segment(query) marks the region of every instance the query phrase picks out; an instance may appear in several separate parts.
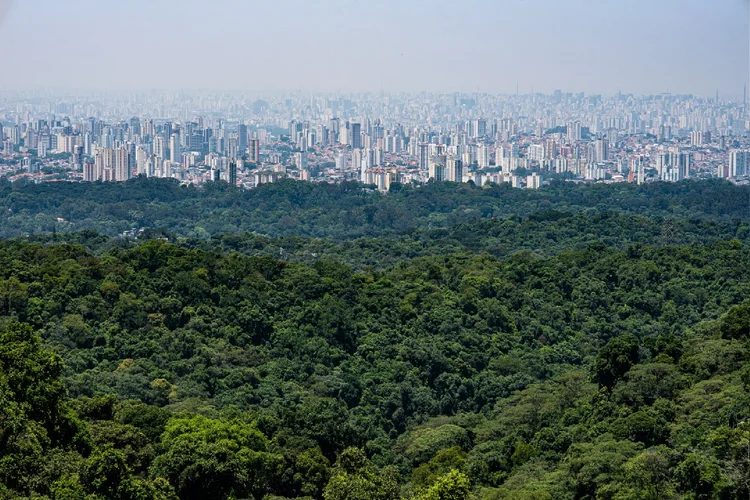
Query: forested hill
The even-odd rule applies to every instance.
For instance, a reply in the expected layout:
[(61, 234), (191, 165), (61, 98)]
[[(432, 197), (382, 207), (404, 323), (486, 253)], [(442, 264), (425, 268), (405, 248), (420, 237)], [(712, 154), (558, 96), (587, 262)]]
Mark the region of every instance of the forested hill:
[(135, 238), (112, 238), (90, 230), (67, 233), (45, 233), (19, 237), (18, 241), (33, 242), (47, 245), (63, 243), (83, 245), (98, 255), (112, 250), (133, 248), (153, 239), (165, 239), (185, 248), (224, 253), (238, 252), (245, 255), (269, 256), (283, 260), (312, 264), (321, 260), (334, 259), (359, 269), (368, 267), (385, 269), (398, 263), (419, 257), (458, 254), (487, 254), (500, 258), (506, 258), (524, 250), (539, 257), (549, 257), (565, 251), (582, 250), (593, 246), (623, 250), (632, 245), (690, 245), (732, 240), (750, 244), (750, 221), (741, 219), (721, 220), (692, 218), (668, 219), (607, 211), (590, 213), (549, 210), (523, 217), (515, 216), (480, 219), (443, 228), (419, 229), (405, 233), (347, 239), (315, 238), (292, 235), (273, 237), (246, 232), (217, 234), (208, 239), (180, 237), (170, 231), (160, 230), (146, 230)]
[(0, 452), (0, 483), (18, 495), (40, 494), (55, 498), (263, 498), (268, 495), (333, 499), (362, 498), (745, 498), (748, 493), (750, 392), (749, 348), (750, 328), (750, 248), (738, 242), (658, 247), (633, 246), (620, 252), (598, 247), (541, 260), (524, 253), (502, 261), (489, 256), (438, 256), (406, 261), (385, 272), (357, 272), (332, 260), (309, 266), (256, 257), (191, 250), (156, 241), (96, 258), (81, 246), (7, 243), (0, 247), (2, 325), (0, 329), (0, 421), (4, 422)]
[[(324, 185), (284, 182), (245, 192), (220, 184), (188, 189), (170, 181), (138, 179), (127, 183), (0, 185), (0, 232), (14, 237), (0, 241), (0, 498), (66, 500), (312, 499), (317, 500), (649, 500), (748, 499), (750, 486), (750, 189), (721, 182), (583, 186), (555, 184), (537, 191), (443, 183), (381, 195), (352, 184)], [(110, 237), (134, 226), (148, 228), (137, 239)]]
[(736, 186), (724, 181), (685, 181), (678, 183), (659, 183), (637, 186), (624, 183), (614, 184), (578, 185), (560, 182), (537, 190), (518, 190), (505, 185), (480, 188), (470, 184), (437, 183), (417, 188), (397, 185), (389, 194), (383, 195), (353, 183), (315, 184), (287, 180), (250, 190), (232, 188), (223, 183), (186, 187), (173, 180), (137, 178), (123, 183), (84, 183), (0, 184), (0, 236), (6, 237), (47, 232), (66, 232), (90, 229), (112, 236), (134, 228), (161, 228), (182, 236), (206, 239), (210, 235), (248, 231), (271, 236), (291, 235), (345, 239), (451, 226), (490, 217), (523, 216), (552, 209), (560, 211), (614, 211), (653, 217), (710, 219), (727, 221), (733, 218), (750, 219), (750, 186)]

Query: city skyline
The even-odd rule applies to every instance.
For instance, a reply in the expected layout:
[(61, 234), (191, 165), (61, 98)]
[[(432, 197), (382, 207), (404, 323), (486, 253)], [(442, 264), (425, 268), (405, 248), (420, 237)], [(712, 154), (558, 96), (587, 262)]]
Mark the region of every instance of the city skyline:
[(744, 0), (712, 2), (664, 0), (655, 4), (641, 0), (604, 5), (588, 0), (560, 3), (538, 0), (495, 2), (470, 0), (459, 7), (444, 1), (399, 3), (389, 0), (371, 4), (336, 1), (306, 3), (290, 0), (268, 4), (227, 0), (216, 6), (192, 1), (176, 2), (169, 0), (101, 3), (85, 0), (63, 3), (41, 0), (15, 1), (3, 20), (2, 15), (12, 2), (1, 0), (0, 9), (0, 43), (4, 48), (0, 61), (5, 69), (0, 76), (0, 91), (46, 88), (140, 90), (153, 89), (205, 89), (223, 91), (277, 91), (298, 89), (306, 91), (473, 92), (509, 94), (550, 93), (556, 90), (611, 95), (621, 92), (639, 95), (665, 93), (742, 98), (750, 69), (748, 2)]
[(745, 103), (687, 96), (662, 95), (643, 97), (622, 94), (611, 97), (557, 92), (550, 95), (512, 96), (452, 94), (331, 96), (281, 93), (266, 100), (222, 93), (162, 93), (88, 96), (82, 99), (49, 95), (0, 96), (0, 140), (2, 147), (0, 173), (12, 181), (51, 182), (127, 181), (135, 176), (171, 178), (191, 186), (220, 180), (250, 189), (286, 178), (316, 182), (356, 181), (389, 192), (392, 183), (422, 185), (429, 182), (472, 182), (476, 185), (501, 184), (536, 189), (549, 182), (562, 179), (574, 182), (674, 182), (686, 179), (724, 178), (746, 184), (750, 177), (750, 124)]

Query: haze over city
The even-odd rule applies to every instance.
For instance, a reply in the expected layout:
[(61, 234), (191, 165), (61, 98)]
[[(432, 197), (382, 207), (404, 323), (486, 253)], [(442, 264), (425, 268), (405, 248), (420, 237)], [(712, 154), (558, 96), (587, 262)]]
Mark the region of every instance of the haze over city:
[(523, 0), (407, 1), (388, 0), (373, 2), (335, 0), (316, 2), (285, 0), (271, 2), (223, 0), (219, 2), (133, 0), (125, 2), (26, 0), (13, 2), (4, 0), (0, 2), (1, 90), (18, 90), (48, 88), (137, 90), (154, 89), (377, 91), (484, 92), (521, 93), (562, 91), (613, 94), (619, 91), (640, 94), (665, 92), (741, 98), (748, 78), (748, 1), (636, 0), (621, 2)]

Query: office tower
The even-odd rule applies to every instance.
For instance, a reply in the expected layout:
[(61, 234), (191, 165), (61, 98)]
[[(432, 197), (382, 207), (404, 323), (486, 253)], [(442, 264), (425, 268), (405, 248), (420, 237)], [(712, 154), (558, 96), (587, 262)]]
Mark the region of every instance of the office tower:
[(85, 133), (82, 137), (83, 146), (84, 150), (84, 154), (89, 155), (93, 154), (92, 153), (91, 148), (92, 150), (92, 135), (89, 133)]
[(351, 123), (350, 132), (351, 130), (351, 138), (350, 142), (353, 149), (362, 149), (361, 124), (359, 123)]
[(728, 172), (728, 177), (733, 178), (750, 175), (750, 150), (733, 149), (729, 151)]
[(607, 139), (600, 139), (595, 142), (596, 150), (595, 148), (596, 160), (598, 162), (604, 162), (608, 161), (609, 157), (609, 144)]
[(114, 181), (125, 181), (131, 178), (130, 161), (130, 156), (128, 153), (128, 148), (124, 146), (120, 146), (115, 152)]
[(228, 180), (230, 185), (235, 186), (237, 183), (237, 162), (235, 161), (231, 161), (229, 165), (229, 178)]
[(260, 139), (256, 138), (249, 139), (249, 158), (248, 158), (251, 163), (259, 163), (260, 159)]
[(174, 163), (181, 163), (182, 159), (182, 154), (180, 142), (180, 137), (178, 133), (173, 133), (170, 138), (169, 145), (169, 160)]
[(131, 140), (135, 140), (135, 138), (141, 136), (141, 125), (139, 117), (134, 117), (130, 119), (129, 126), (130, 136)]
[(130, 173), (128, 178), (132, 177), (132, 173), (136, 168), (136, 144), (132, 142), (129, 142), (124, 145), (126, 148), (128, 153), (129, 165), (128, 169)]
[(238, 134), (239, 148), (242, 153), (247, 149), (248, 145), (248, 130), (246, 125), (241, 122), (238, 126)]
[(165, 122), (162, 126), (162, 136), (166, 142), (164, 143), (168, 143), (171, 137), (174, 132), (173, 128), (173, 124), (170, 122)]

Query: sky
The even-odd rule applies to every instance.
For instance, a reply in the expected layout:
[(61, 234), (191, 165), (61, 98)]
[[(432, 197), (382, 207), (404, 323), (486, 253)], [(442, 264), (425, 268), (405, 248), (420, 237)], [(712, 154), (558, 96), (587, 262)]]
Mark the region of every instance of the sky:
[(259, 90), (485, 92), (516, 93), (564, 91), (609, 94), (620, 92), (642, 94), (668, 92), (741, 97), (750, 72), (750, 0), (184, 0), (0, 0), (0, 89), (50, 88), (132, 90), (162, 89)]

